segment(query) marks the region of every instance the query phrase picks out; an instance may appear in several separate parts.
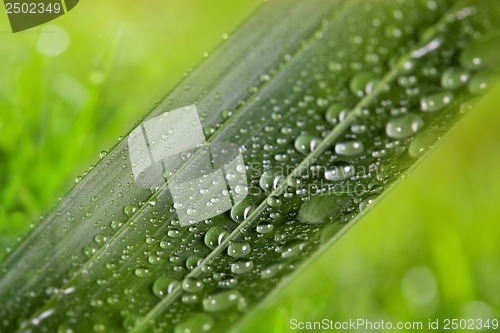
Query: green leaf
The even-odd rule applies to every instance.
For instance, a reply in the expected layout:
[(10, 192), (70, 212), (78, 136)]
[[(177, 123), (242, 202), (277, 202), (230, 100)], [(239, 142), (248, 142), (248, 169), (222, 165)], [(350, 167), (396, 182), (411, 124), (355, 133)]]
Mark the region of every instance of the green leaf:
[[(92, 332), (195, 332), (228, 330), (324, 246), (329, 245), (411, 170), (471, 107), (471, 101), (496, 82), (500, 7), (491, 1), (372, 1), (274, 0), (260, 10), (167, 97), (83, 178), (8, 256), (1, 267), (0, 296), (4, 303), (0, 312), (0, 330), (11, 332)], [(196, 139), (197, 116), (208, 144), (175, 154), (170, 160), (145, 168), (164, 149), (182, 148)], [(220, 182), (215, 174), (204, 177), (213, 184), (202, 188), (179, 181), (203, 172), (208, 159), (212, 171), (224, 170), (226, 194), (217, 192)], [(180, 133), (183, 139), (165, 148), (158, 143)], [(218, 211), (219, 203), (228, 199), (233, 207), (230, 212)], [(193, 122), (174, 122), (180, 111)], [(184, 226), (189, 216), (198, 223)], [(196, 221), (197, 216), (211, 216)]]

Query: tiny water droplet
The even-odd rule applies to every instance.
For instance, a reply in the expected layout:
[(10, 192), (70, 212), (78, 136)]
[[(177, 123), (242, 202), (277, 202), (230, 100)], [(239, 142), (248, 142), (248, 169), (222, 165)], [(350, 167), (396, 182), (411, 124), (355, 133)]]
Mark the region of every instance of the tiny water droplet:
[(350, 81), (349, 86), (351, 91), (354, 95), (358, 97), (362, 97), (372, 92), (375, 86), (379, 82), (379, 78), (371, 72), (364, 72), (356, 74)]
[(236, 258), (240, 258), (245, 257), (250, 253), (251, 249), (249, 244), (245, 241), (234, 241), (229, 244), (227, 251), (228, 255), (233, 257)]
[(187, 292), (192, 293), (197, 293), (203, 290), (204, 288), (204, 284), (200, 280), (192, 278), (186, 278), (182, 283), (182, 289)]
[(211, 136), (211, 135), (215, 133), (215, 128), (212, 126), (208, 126), (204, 128), (204, 133), (207, 138)]
[(254, 209), (254, 205), (249, 202), (245, 200), (244, 200), (239, 203), (233, 206), (231, 210), (231, 218), (232, 218), (234, 222), (240, 223), (244, 221), (251, 213)]
[(167, 235), (172, 238), (177, 238), (181, 236), (181, 232), (177, 229), (172, 229), (167, 232)]
[(223, 311), (236, 306), (243, 298), (241, 294), (238, 290), (231, 290), (227, 291), (224, 291), (204, 298), (202, 302), (204, 310), (208, 312), (216, 312)]
[(234, 189), (235, 193), (242, 196), (246, 196), (248, 193), (248, 185), (244, 184), (237, 184)]
[(265, 234), (273, 231), (273, 226), (271, 222), (263, 221), (264, 222), (260, 222), (258, 226), (257, 224), (256, 230), (258, 233)]
[(416, 135), (410, 143), (408, 150), (409, 154), (412, 158), (419, 158), (432, 147), (435, 143), (445, 132), (441, 130), (428, 130)]
[(144, 278), (148, 277), (152, 274), (151, 273), (148, 268), (138, 268), (135, 270), (135, 274), (137, 277)]
[(469, 92), (476, 95), (481, 95), (485, 93), (491, 86), (493, 84), (498, 80), (500, 74), (490, 71), (486, 70), (478, 73), (471, 79), (468, 85)]
[(210, 331), (214, 325), (214, 320), (209, 316), (205, 314), (201, 313), (197, 313), (190, 316), (185, 320), (179, 323), (175, 326), (174, 333), (201, 333)]
[(261, 271), (261, 278), (263, 279), (267, 279), (271, 278), (275, 276), (284, 268), (284, 264), (280, 263), (278, 263), (269, 266)]
[(280, 172), (271, 170), (272, 171), (265, 171), (260, 178), (259, 183), (260, 187), (267, 193), (270, 193), (275, 190), (280, 186), (283, 181), (283, 177), (281, 173)]
[(280, 206), (281, 204), (281, 199), (279, 197), (275, 196), (270, 196), (267, 200), (267, 204), (271, 207), (276, 208)]
[(304, 155), (307, 155), (315, 150), (321, 141), (321, 139), (320, 138), (308, 133), (307, 134), (303, 134), (298, 137), (295, 141), (295, 146), (296, 150)]
[(108, 240), (107, 236), (106, 236), (103, 234), (97, 234), (94, 239), (96, 243), (100, 246), (101, 246)]
[(187, 294), (182, 296), (181, 301), (186, 304), (194, 304), (198, 303), (199, 299), (199, 297), (195, 294)]
[(123, 223), (119, 221), (113, 220), (115, 221), (112, 221), (110, 225), (112, 229), (116, 231), (116, 230), (120, 229), (123, 225)]
[(200, 264), (203, 259), (203, 257), (196, 255), (190, 255), (186, 261), (186, 268), (190, 270), (192, 270)]
[(232, 264), (231, 267), (231, 272), (233, 272), (235, 274), (239, 274), (239, 275), (248, 273), (249, 272), (254, 268), (254, 263), (251, 261), (247, 261), (243, 260)]
[(359, 204), (359, 210), (361, 211), (365, 209), (365, 208), (369, 206), (375, 201), (376, 197), (377, 196), (370, 196), (366, 198)]
[(362, 153), (364, 149), (362, 142), (356, 140), (352, 140), (350, 141), (346, 141), (340, 142), (335, 145), (335, 150), (336, 154), (344, 156), (354, 156), (358, 155)]
[(293, 240), (286, 244), (283, 249), (281, 253), (282, 257), (285, 258), (290, 258), (298, 256), (304, 248), (306, 244), (306, 243), (300, 240)]
[(421, 110), (425, 112), (435, 112), (441, 110), (451, 103), (454, 99), (454, 95), (450, 92), (442, 92), (438, 93), (424, 97), (420, 100)]
[(391, 118), (386, 125), (386, 132), (389, 137), (397, 139), (402, 139), (407, 138), (415, 134), (422, 129), (424, 125), (424, 121), (418, 116), (414, 114), (409, 113)]
[(228, 231), (224, 228), (220, 226), (216, 226), (209, 229), (206, 234), (204, 240), (205, 245), (211, 249), (215, 249), (218, 245), (222, 243), (224, 239), (228, 236)]
[(334, 125), (338, 123), (338, 122), (342, 122), (345, 117), (345, 116), (349, 111), (350, 109), (343, 105), (338, 103), (335, 103), (330, 106), (327, 110), (325, 114), (325, 118), (330, 124)]
[(325, 177), (327, 180), (334, 181), (341, 181), (348, 178), (352, 178), (355, 174), (355, 167), (352, 165), (346, 162), (336, 162), (332, 167), (325, 171)]
[(445, 71), (441, 77), (441, 84), (443, 88), (447, 89), (451, 89), (451, 90), (459, 88), (465, 85), (470, 78), (470, 74), (468, 71), (461, 69), (456, 69), (452, 71)]
[(497, 33), (487, 35), (479, 40), (468, 45), (461, 53), (459, 59), (461, 65), (467, 69), (472, 70), (477, 70), (489, 67), (500, 66), (500, 57), (498, 56), (500, 53), (500, 35), (497, 31)]
[(328, 63), (328, 70), (332, 72), (336, 73), (341, 71), (343, 66), (339, 63), (335, 61), (332, 61)]
[(177, 280), (173, 278), (165, 277), (160, 277), (154, 281), (152, 288), (153, 294), (157, 296), (158, 298), (162, 298), (166, 295), (171, 293), (174, 289), (176, 289), (180, 287), (180, 282)]
[(125, 206), (124, 210), (123, 210), (126, 216), (131, 217), (136, 212), (137, 208), (138, 207), (132, 204), (128, 204), (130, 205)]

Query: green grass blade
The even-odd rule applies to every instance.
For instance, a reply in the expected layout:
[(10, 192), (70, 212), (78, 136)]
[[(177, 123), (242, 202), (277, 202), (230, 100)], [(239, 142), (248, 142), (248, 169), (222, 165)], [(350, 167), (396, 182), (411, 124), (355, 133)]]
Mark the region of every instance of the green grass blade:
[(345, 231), (411, 169), (469, 108), (470, 99), (483, 93), (496, 78), (500, 9), (494, 3), (467, 1), (408, 1), (398, 5), (391, 1), (310, 1), (275, 1), (266, 5), (146, 117), (145, 122), (173, 109), (196, 104), (207, 140), (212, 146), (229, 141), (239, 146), (247, 166), (248, 196), (229, 212), (187, 227), (181, 227), (169, 189), (172, 180), (203, 161), (203, 149), (197, 149), (167, 181), (158, 188), (144, 189), (135, 184), (127, 139), (122, 141), (48, 214), (5, 260), (1, 273), (0, 299), (6, 300), (0, 314), (4, 331), (91, 331), (174, 332), (203, 331), (206, 327), (218, 332), (229, 329), (312, 256)]

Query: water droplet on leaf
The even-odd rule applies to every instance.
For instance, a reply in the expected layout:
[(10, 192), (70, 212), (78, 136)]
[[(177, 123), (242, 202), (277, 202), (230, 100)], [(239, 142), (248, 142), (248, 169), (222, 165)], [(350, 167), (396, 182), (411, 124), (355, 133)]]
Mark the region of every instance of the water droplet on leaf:
[(350, 141), (346, 141), (340, 142), (335, 145), (335, 151), (338, 155), (347, 156), (354, 156), (358, 155), (362, 153), (364, 149), (362, 142), (356, 140), (352, 140)]
[(230, 291), (225, 291), (206, 297), (202, 302), (204, 310), (208, 312), (217, 312), (226, 310), (235, 306), (241, 301), (242, 297), (241, 293), (237, 290), (228, 290)]
[(450, 92), (442, 92), (438, 93), (429, 96), (423, 97), (420, 102), (421, 110), (425, 112), (433, 112), (440, 111), (452, 102), (455, 96)]
[(397, 139), (402, 139), (407, 138), (415, 134), (423, 128), (424, 124), (423, 119), (414, 114), (408, 113), (403, 115), (391, 118), (386, 125), (386, 132), (389, 137)]

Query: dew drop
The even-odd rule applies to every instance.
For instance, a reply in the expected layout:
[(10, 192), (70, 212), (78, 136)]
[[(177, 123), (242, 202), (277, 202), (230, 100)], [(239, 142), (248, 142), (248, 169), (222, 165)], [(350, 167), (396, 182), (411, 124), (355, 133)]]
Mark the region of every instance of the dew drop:
[(282, 257), (285, 258), (292, 258), (298, 256), (304, 248), (306, 244), (306, 243), (300, 240), (295, 240), (286, 244), (283, 249), (281, 253)]
[(217, 312), (226, 310), (235, 307), (243, 298), (241, 294), (238, 290), (231, 290), (227, 291), (224, 291), (204, 298), (202, 302), (204, 310), (208, 312)]
[(424, 125), (424, 121), (418, 116), (414, 114), (407, 113), (402, 115), (391, 118), (386, 125), (385, 129), (388, 136), (395, 139), (402, 139), (407, 138), (415, 134), (422, 129)]
[(171, 293), (174, 289), (176, 289), (180, 287), (180, 282), (177, 280), (173, 278), (164, 277), (160, 277), (153, 282), (152, 290), (154, 295), (161, 299), (162, 298), (166, 295)]
[(500, 34), (498, 33), (487, 35), (478, 41), (470, 44), (461, 52), (459, 59), (461, 65), (467, 69), (472, 70), (477, 70), (492, 66), (500, 66), (500, 57), (498, 56), (500, 53)]
[(86, 257), (90, 257), (97, 252), (97, 249), (95, 247), (87, 246), (83, 249), (83, 252)]
[(123, 225), (123, 223), (119, 221), (113, 220), (115, 221), (112, 221), (110, 225), (112, 229), (116, 231), (116, 230), (120, 229)]
[(366, 125), (362, 124), (353, 124), (350, 129), (352, 133), (357, 134), (361, 134), (366, 133), (368, 129)]
[(171, 237), (172, 238), (177, 238), (181, 236), (181, 232), (177, 229), (172, 229), (167, 232), (167, 236)]
[(144, 278), (148, 277), (152, 274), (151, 273), (148, 268), (144, 268), (144, 267), (142, 268), (138, 268), (135, 270), (135, 274), (137, 277)]
[(172, 245), (172, 243), (168, 241), (162, 240), (160, 243), (160, 247), (163, 249), (167, 249), (171, 247)]
[(265, 234), (272, 232), (273, 228), (272, 222), (264, 221), (262, 222), (261, 222), (257, 225), (256, 230), (258, 233)]
[(209, 229), (206, 234), (204, 240), (205, 245), (211, 249), (215, 249), (218, 245), (222, 243), (224, 239), (228, 236), (228, 230), (220, 226), (216, 226)]
[(333, 167), (325, 171), (325, 177), (327, 180), (334, 181), (341, 181), (348, 178), (352, 178), (355, 174), (355, 167), (352, 165), (348, 163), (344, 162), (338, 162), (333, 165)]
[(251, 249), (250, 245), (245, 241), (234, 241), (229, 244), (227, 251), (228, 255), (235, 258), (241, 258), (245, 257), (250, 253)]
[(130, 217), (136, 212), (137, 208), (138, 207), (132, 204), (131, 204), (126, 206), (125, 206), (124, 210), (123, 210), (126, 216)]
[(461, 87), (465, 85), (470, 78), (470, 74), (468, 71), (461, 69), (456, 69), (456, 70), (444, 72), (442, 76), (441, 77), (441, 84), (444, 89), (456, 89)]
[(473, 97), (467, 100), (466, 100), (460, 104), (460, 113), (463, 114), (464, 114), (468, 112), (473, 109), (475, 105), (477, 105), (479, 99), (480, 101), (480, 97)]
[(233, 111), (228, 109), (227, 109), (223, 111), (222, 114), (223, 118), (226, 119), (230, 118), (233, 114)]
[(400, 28), (394, 25), (389, 25), (384, 28), (384, 34), (386, 38), (399, 38), (402, 36), (402, 32)]
[(339, 63), (335, 61), (332, 61), (328, 63), (328, 70), (335, 73), (340, 72), (342, 69), (342, 64)]
[(201, 333), (210, 331), (214, 325), (214, 321), (211, 317), (203, 313), (199, 313), (189, 316), (189, 318), (179, 323), (175, 326), (174, 333)]
[(337, 103), (330, 105), (325, 114), (325, 118), (330, 124), (334, 125), (338, 123), (338, 122), (342, 122), (345, 117), (345, 115), (349, 112), (349, 108), (341, 104)]
[(96, 243), (100, 246), (101, 246), (105, 243), (107, 242), (108, 238), (103, 234), (97, 234), (94, 239)]
[(201, 256), (195, 255), (190, 255), (186, 261), (186, 267), (188, 270), (192, 270), (200, 264), (203, 259)]
[(204, 131), (203, 129), (206, 138), (210, 137), (211, 135), (215, 133), (215, 128), (212, 126), (208, 126), (204, 128)]
[(235, 193), (242, 196), (246, 196), (248, 193), (248, 185), (242, 184), (237, 184), (234, 189)]
[(412, 58), (408, 58), (398, 64), (399, 65), (398, 70), (403, 73), (409, 73), (413, 71), (415, 69), (416, 65), (416, 60)]
[(203, 290), (204, 288), (204, 284), (200, 280), (192, 278), (186, 278), (182, 283), (182, 289), (187, 292), (190, 293), (197, 293)]
[(359, 210), (361, 211), (365, 209), (365, 208), (369, 206), (375, 201), (376, 197), (376, 196), (373, 195), (368, 197), (362, 201), (361, 202), (359, 205)]
[(370, 72), (363, 72), (355, 75), (350, 81), (349, 86), (350, 90), (354, 95), (358, 97), (362, 97), (366, 94), (370, 94), (373, 90), (374, 86), (376, 85), (379, 80), (377, 76)]
[(218, 286), (224, 288), (231, 288), (235, 287), (238, 283), (238, 279), (233, 277), (230, 277), (230, 278), (223, 280), (219, 281)]
[(267, 200), (267, 204), (271, 207), (276, 208), (280, 206), (281, 204), (281, 199), (279, 197), (275, 196), (270, 196)]
[(355, 140), (349, 140), (351, 141), (346, 141), (340, 142), (335, 145), (335, 150), (336, 154), (344, 156), (354, 156), (358, 155), (362, 153), (364, 149), (362, 142)]
[(301, 135), (296, 138), (294, 145), (296, 150), (304, 155), (307, 155), (315, 150), (321, 141), (321, 139), (313, 135), (307, 133)]
[(280, 186), (283, 181), (283, 177), (281, 173), (277, 171), (269, 170), (271, 171), (265, 171), (262, 175), (259, 180), (259, 184), (262, 189), (265, 193), (270, 193), (275, 190)]
[(269, 266), (261, 271), (261, 278), (263, 279), (267, 279), (271, 278), (275, 276), (284, 268), (284, 264), (280, 263), (278, 263)]
[(444, 131), (438, 130), (430, 130), (417, 134), (410, 143), (408, 150), (410, 157), (414, 158), (418, 158), (425, 154), (435, 143), (444, 133)]
[(161, 263), (162, 260), (161, 257), (152, 255), (151, 254), (148, 258), (148, 262), (154, 265), (156, 265), (160, 263)]
[(249, 272), (254, 268), (254, 263), (251, 261), (247, 260), (244, 260), (231, 264), (231, 272), (235, 274), (239, 274), (239, 275), (248, 273)]
[(499, 74), (495, 74), (494, 72), (488, 71), (483, 71), (476, 74), (470, 81), (468, 85), (469, 92), (476, 95), (481, 95), (485, 93), (498, 79)]
[(186, 304), (194, 304), (198, 302), (199, 300), (198, 296), (195, 294), (187, 294), (182, 296), (181, 301)]
[(425, 112), (435, 112), (441, 110), (451, 103), (454, 99), (454, 95), (450, 92), (442, 92), (438, 93), (424, 97), (420, 100), (421, 110)]
[(254, 209), (254, 205), (249, 202), (245, 200), (244, 200), (239, 203), (233, 206), (231, 210), (231, 217), (235, 222), (240, 223), (244, 221), (251, 213)]
[(299, 221), (308, 224), (320, 224), (335, 220), (341, 213), (345, 207), (351, 200), (350, 196), (345, 193), (330, 192), (326, 194), (318, 195), (312, 197), (305, 202), (300, 209), (299, 214)]
[(402, 87), (407, 88), (412, 87), (416, 84), (418, 80), (417, 80), (416, 76), (412, 75), (407, 76), (403, 75), (398, 77), (398, 84)]
[(105, 325), (101, 323), (95, 323), (93, 326), (93, 331), (97, 333), (104, 333), (108, 330), (107, 329)]

